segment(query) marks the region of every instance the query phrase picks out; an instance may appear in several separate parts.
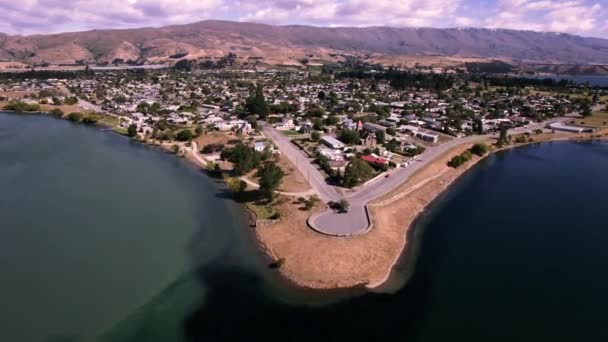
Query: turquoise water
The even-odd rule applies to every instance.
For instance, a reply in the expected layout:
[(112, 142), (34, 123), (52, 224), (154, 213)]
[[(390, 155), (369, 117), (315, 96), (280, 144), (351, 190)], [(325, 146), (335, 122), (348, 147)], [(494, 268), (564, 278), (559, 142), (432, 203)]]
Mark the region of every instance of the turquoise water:
[[(0, 114), (0, 275), (0, 333), (2, 341), (70, 341), (91, 340), (113, 326), (173, 283), (201, 265), (232, 263), (243, 269), (260, 267), (263, 262), (252, 244), (240, 210), (228, 200), (219, 196), (221, 189), (199, 171), (178, 158), (130, 141), (111, 132), (41, 116)], [(203, 295), (204, 285), (197, 281), (189, 293), (190, 305)]]

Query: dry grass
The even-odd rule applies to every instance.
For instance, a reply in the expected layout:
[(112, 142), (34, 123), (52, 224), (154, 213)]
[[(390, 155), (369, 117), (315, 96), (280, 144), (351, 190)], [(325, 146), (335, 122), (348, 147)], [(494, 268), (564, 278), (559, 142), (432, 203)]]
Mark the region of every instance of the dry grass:
[(198, 144), (199, 148), (203, 148), (205, 145), (214, 144), (228, 145), (231, 140), (240, 140), (234, 133), (228, 132), (212, 131), (193, 140)]
[(281, 155), (278, 164), (285, 173), (283, 180), (279, 188), (280, 191), (289, 192), (303, 192), (307, 191), (311, 189), (306, 179), (287, 158)]
[[(370, 209), (374, 227), (367, 235), (349, 238), (338, 238), (321, 235), (312, 231), (305, 223), (311, 213), (300, 210), (298, 205), (291, 203), (283, 203), (278, 207), (283, 219), (278, 225), (259, 228), (256, 232), (260, 243), (269, 255), (276, 260), (283, 257), (285, 261), (281, 269), (282, 274), (300, 286), (321, 289), (349, 287), (364, 284), (372, 287), (381, 285), (389, 276), (393, 266), (407, 246), (407, 233), (418, 214), (442, 192), (465, 172), (479, 161), (480, 157), (474, 156), (472, 161), (457, 169), (447, 167), (447, 161), (471, 146), (463, 145), (452, 149), (410, 177), (406, 182), (390, 193), (371, 203)], [(608, 129), (592, 134), (546, 133), (531, 136), (537, 142), (546, 141), (596, 138), (601, 135), (604, 139), (608, 138)], [(508, 148), (520, 145), (512, 145)]]
[[(66, 115), (73, 112), (79, 112), (87, 114), (90, 112), (77, 105), (58, 105), (40, 104), (41, 111), (44, 112), (49, 112), (55, 109), (61, 109), (65, 116)], [(0, 101), (0, 108), (2, 108), (6, 105), (7, 105), (9, 101)]]
[(299, 209), (297, 204), (283, 203), (279, 207), (282, 217), (281, 223), (268, 227), (262, 227), (257, 230), (258, 237), (268, 254), (275, 259), (284, 258), (285, 262), (281, 270), (284, 275), (299, 285), (312, 288), (332, 288), (349, 287), (361, 284), (378, 284), (383, 282), (390, 273), (393, 264), (401, 254), (410, 224), (416, 217), (421, 209), (425, 206), (450, 183), (462, 173), (464, 169), (455, 170), (447, 167), (446, 163), (452, 156), (461, 152), (469, 146), (463, 146), (448, 152), (412, 177), (396, 191), (404, 191), (429, 177), (433, 177), (439, 172), (445, 172), (442, 176), (413, 191), (411, 195), (385, 206), (372, 207), (372, 215), (374, 219), (374, 229), (366, 235), (349, 238), (338, 238), (321, 235), (312, 231), (305, 223), (311, 213)]
[(603, 128), (608, 127), (608, 111), (603, 110), (601, 111), (594, 112), (592, 116), (590, 117), (580, 119), (576, 119), (575, 122), (578, 125), (594, 127)]

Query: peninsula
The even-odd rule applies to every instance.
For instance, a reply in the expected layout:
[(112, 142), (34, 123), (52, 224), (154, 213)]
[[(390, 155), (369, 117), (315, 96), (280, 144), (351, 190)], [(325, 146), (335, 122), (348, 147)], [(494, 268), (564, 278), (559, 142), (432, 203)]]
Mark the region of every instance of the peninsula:
[(419, 214), (470, 167), (494, 152), (525, 144), (564, 139), (606, 139), (608, 124), (608, 89), (588, 84), (580, 84), (570, 79), (532, 78), (503, 73), (501, 65), (486, 61), (482, 71), (454, 65), (419, 66), (387, 65), (356, 55), (347, 55), (321, 65), (309, 61), (296, 66), (275, 66), (229, 52), (217, 58), (191, 58), (181, 53), (159, 67), (145, 67), (119, 60), (102, 68), (94, 61), (81, 61), (82, 67), (68, 70), (46, 66), (30, 70), (11, 69), (0, 74), (0, 108), (17, 112), (43, 112), (78, 123), (98, 124), (143, 143), (154, 145), (192, 161), (211, 176), (223, 181), (233, 197), (247, 209), (251, 229), (269, 259), (268, 264), (298, 286), (318, 289), (341, 288), (364, 285), (372, 289), (386, 283), (397, 260), (410, 248), (414, 248), (412, 226)]

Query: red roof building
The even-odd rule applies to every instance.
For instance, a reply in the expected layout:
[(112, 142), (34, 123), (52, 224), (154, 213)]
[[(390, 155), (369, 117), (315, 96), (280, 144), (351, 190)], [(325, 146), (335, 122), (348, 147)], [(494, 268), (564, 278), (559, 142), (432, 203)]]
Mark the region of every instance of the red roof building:
[(382, 158), (377, 158), (370, 155), (366, 155), (361, 157), (362, 160), (374, 165), (381, 166), (388, 165), (389, 163), (390, 162), (386, 159)]

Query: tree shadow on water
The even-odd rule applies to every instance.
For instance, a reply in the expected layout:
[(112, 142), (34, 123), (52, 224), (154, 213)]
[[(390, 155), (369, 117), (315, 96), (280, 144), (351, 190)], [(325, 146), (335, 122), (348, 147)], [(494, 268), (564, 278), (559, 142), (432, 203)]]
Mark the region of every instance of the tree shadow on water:
[(365, 339), (370, 341), (409, 340), (414, 332), (416, 316), (416, 310), (420, 310), (420, 297), (405, 298), (394, 295), (370, 293), (334, 304), (322, 306), (291, 305), (271, 297), (263, 288), (263, 281), (256, 275), (231, 268), (211, 268), (207, 267), (198, 271), (199, 276), (207, 289), (204, 303), (187, 317), (184, 322), (184, 334), (189, 341), (236, 341), (243, 340), (260, 341), (264, 340), (273, 341), (357, 341)]

